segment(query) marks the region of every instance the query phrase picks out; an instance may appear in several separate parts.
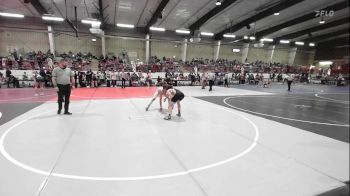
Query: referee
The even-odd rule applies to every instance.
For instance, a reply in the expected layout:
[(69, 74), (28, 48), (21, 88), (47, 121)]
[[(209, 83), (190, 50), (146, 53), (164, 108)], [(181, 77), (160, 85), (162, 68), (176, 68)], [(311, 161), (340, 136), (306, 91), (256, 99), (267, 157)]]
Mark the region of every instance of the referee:
[(294, 79), (293, 76), (292, 76), (289, 74), (288, 74), (285, 79), (287, 80), (288, 87), (288, 91), (291, 91), (291, 85)]
[(70, 68), (67, 68), (67, 64), (68, 63), (63, 60), (61, 60), (58, 67), (54, 68), (52, 72), (52, 81), (54, 86), (57, 91), (58, 95), (58, 109), (57, 114), (61, 114), (63, 100), (64, 102), (64, 113), (65, 115), (69, 115), (73, 114), (69, 112), (69, 105), (70, 99), (71, 89), (74, 84), (74, 75)]

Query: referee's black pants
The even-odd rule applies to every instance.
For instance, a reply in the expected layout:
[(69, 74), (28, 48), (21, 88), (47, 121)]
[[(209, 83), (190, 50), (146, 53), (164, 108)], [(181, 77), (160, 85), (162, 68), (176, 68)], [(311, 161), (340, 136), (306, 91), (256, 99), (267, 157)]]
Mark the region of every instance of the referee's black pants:
[(290, 91), (291, 87), (292, 81), (287, 81), (288, 87), (288, 91)]
[(71, 86), (70, 84), (64, 85), (60, 84), (57, 84), (58, 89), (59, 87), (58, 96), (58, 110), (61, 111), (62, 109), (62, 104), (64, 101), (64, 108), (65, 112), (68, 112), (69, 110), (70, 97), (71, 91)]
[(214, 80), (209, 80), (209, 88), (210, 86), (209, 91), (212, 91), (212, 87), (214, 83)]
[(125, 78), (122, 78), (122, 88), (125, 88), (125, 84), (126, 80)]

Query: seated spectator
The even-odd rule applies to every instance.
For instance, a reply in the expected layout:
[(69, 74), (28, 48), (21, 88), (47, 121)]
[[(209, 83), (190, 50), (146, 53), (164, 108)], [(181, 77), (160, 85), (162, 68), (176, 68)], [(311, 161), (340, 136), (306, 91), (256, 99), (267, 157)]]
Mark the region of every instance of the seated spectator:
[(259, 74), (258, 72), (257, 75), (255, 77), (255, 85), (258, 85), (261, 79), (260, 75)]

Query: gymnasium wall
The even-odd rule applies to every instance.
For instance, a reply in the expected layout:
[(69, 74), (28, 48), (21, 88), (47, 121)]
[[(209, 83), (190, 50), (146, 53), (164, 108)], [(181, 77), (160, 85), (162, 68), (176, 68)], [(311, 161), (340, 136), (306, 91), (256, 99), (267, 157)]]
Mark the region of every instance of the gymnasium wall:
[(315, 59), (320, 61), (325, 60), (343, 59), (349, 59), (350, 53), (350, 51), (349, 46), (340, 48), (336, 48), (333, 46), (329, 47), (325, 47), (323, 48), (319, 47), (316, 54)]
[(275, 48), (272, 60), (272, 62), (278, 62), (283, 64), (287, 64), (288, 62), (288, 49), (286, 48)]
[(314, 58), (314, 53), (311, 52), (313, 51), (310, 51), (302, 50), (298, 48), (298, 49), (295, 56), (294, 64), (299, 65), (309, 65), (313, 64)]
[(109, 55), (114, 55), (119, 56), (120, 53), (124, 50), (126, 50), (129, 54), (130, 60), (134, 60), (139, 59), (144, 62), (145, 56), (145, 43), (144, 41), (136, 40), (130, 40), (111, 38), (106, 38), (105, 43), (106, 41), (106, 54)]
[(42, 52), (46, 52), (49, 48), (48, 35), (44, 33), (31, 32), (17, 31), (0, 31), (0, 56), (6, 56), (9, 54), (9, 50), (11, 50), (15, 49), (20, 53), (27, 53), (34, 50), (35, 51), (41, 50)]
[(194, 58), (212, 59), (214, 58), (214, 47), (213, 45), (195, 44), (190, 44), (189, 42), (187, 49), (187, 60), (190, 61)]
[(241, 61), (242, 52), (241, 54), (241, 52), (237, 53), (233, 53), (232, 50), (233, 48), (240, 49), (241, 49), (241, 46), (235, 46), (231, 45), (233, 46), (227, 45), (221, 45), (219, 53), (219, 58), (223, 59), (232, 60), (236, 60)]
[(162, 42), (158, 41), (154, 41), (150, 43), (150, 55), (152, 56), (156, 56), (159, 58), (166, 57), (171, 58), (175, 56), (176, 61), (177, 60), (181, 60), (181, 55), (182, 45), (178, 43), (167, 42), (163, 41)]
[(60, 33), (62, 34), (58, 34), (54, 35), (54, 40), (56, 51), (56, 53), (61, 54), (65, 52), (68, 53), (70, 50), (74, 53), (80, 52), (84, 53), (88, 53), (89, 52), (96, 56), (100, 56), (102, 54), (101, 51), (101, 39), (97, 38), (96, 37), (97, 42), (93, 42), (90, 40), (94, 37), (90, 36), (82, 35), (77, 38), (74, 34)]
[(265, 61), (265, 63), (268, 59), (267, 54), (268, 56), (268, 50), (265, 48), (258, 48), (250, 47), (248, 53), (248, 58), (247, 56), (248, 62), (263, 61)]

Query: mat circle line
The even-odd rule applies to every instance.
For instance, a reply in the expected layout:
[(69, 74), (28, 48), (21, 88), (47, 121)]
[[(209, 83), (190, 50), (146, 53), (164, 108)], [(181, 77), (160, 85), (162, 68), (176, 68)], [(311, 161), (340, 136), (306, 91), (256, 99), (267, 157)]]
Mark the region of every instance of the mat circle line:
[(202, 171), (216, 167), (220, 166), (233, 161), (243, 156), (251, 151), (257, 144), (259, 137), (259, 130), (255, 123), (245, 116), (234, 111), (223, 108), (220, 109), (224, 109), (223, 110), (238, 116), (242, 118), (250, 123), (254, 129), (255, 135), (251, 145), (246, 149), (238, 154), (237, 154), (222, 161), (184, 171), (154, 175), (144, 176), (122, 177), (97, 177), (89, 176), (73, 175), (61, 173), (53, 173), (32, 167), (21, 162), (12, 157), (6, 150), (4, 144), (7, 135), (18, 126), (33, 118), (49, 113), (54, 111), (49, 111), (43, 112), (33, 116), (27, 118), (13, 125), (5, 131), (2, 135), (0, 139), (0, 151), (3, 156), (9, 161), (17, 166), (21, 167), (21, 168), (31, 172), (45, 176), (51, 176), (61, 178), (77, 180), (102, 181), (132, 181), (147, 180), (168, 178), (173, 177), (185, 175), (196, 172)]
[(319, 94), (315, 94), (315, 97), (317, 97), (321, 99), (326, 99), (324, 100), (332, 101), (336, 103), (338, 103), (347, 104), (348, 106), (349, 102), (341, 100), (334, 99), (320, 96)]
[(234, 106), (228, 103), (227, 104), (227, 100), (235, 98), (236, 97), (228, 97), (223, 100), (224, 104), (232, 108), (242, 111), (246, 112), (260, 115), (265, 116), (276, 118), (287, 120), (301, 122), (313, 124), (327, 125), (332, 126), (349, 127), (349, 125), (343, 124), (324, 123), (322, 122), (311, 121), (296, 119), (284, 117), (273, 115), (257, 112), (249, 110)]

